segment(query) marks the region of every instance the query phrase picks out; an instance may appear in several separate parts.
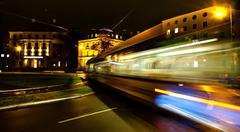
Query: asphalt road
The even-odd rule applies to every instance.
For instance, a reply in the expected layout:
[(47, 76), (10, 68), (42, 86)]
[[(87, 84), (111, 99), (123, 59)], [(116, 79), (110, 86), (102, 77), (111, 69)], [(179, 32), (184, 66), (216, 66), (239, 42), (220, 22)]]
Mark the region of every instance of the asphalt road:
[(96, 91), (96, 94), (76, 99), (49, 104), (42, 105), (14, 110), (8, 111), (4, 111), (0, 112), (0, 131), (3, 132), (73, 132), (90, 132), (135, 132), (133, 131), (142, 132), (150, 132), (154, 131), (173, 132), (200, 131), (214, 131), (209, 128), (193, 122), (186, 119), (163, 110), (153, 109), (153, 108), (129, 99), (117, 93), (104, 89), (105, 90)]

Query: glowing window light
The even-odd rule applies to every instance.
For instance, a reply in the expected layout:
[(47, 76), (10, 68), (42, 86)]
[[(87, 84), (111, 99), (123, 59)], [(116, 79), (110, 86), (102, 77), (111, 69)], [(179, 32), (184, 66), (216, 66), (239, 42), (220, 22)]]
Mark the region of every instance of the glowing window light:
[(155, 92), (159, 93), (164, 94), (175, 97), (189, 100), (202, 103), (209, 105), (213, 105), (226, 108), (235, 110), (239, 110), (240, 112), (240, 106), (235, 105), (222, 102), (211, 100), (209, 100), (201, 98), (190, 96), (186, 95), (173, 92), (160, 89), (157, 89), (156, 87)]
[(24, 59), (24, 65), (27, 66), (28, 64), (28, 59)]
[(37, 61), (38, 60), (34, 59), (34, 68), (37, 68)]
[(195, 60), (194, 63), (194, 68), (197, 68), (198, 66), (198, 61)]
[(49, 56), (49, 49), (46, 49), (46, 56)]
[(179, 28), (175, 28), (175, 31), (174, 31), (176, 35), (179, 31)]
[(27, 49), (24, 49), (24, 55), (27, 55)]
[(34, 48), (32, 48), (31, 51), (31, 55), (34, 56), (35, 55), (34, 51), (35, 52)]
[(166, 33), (168, 37), (169, 36), (171, 35), (171, 30), (169, 28)]
[(49, 56), (49, 44), (47, 44), (46, 48), (47, 46), (46, 51), (46, 56)]
[(42, 51), (41, 47), (38, 51), (38, 55), (41, 56), (42, 55)]
[(62, 66), (61, 65), (61, 61), (58, 61), (58, 67)]
[(181, 48), (187, 47), (195, 45), (208, 43), (217, 41), (219, 39), (216, 38), (212, 39), (206, 40), (194, 42), (188, 44), (171, 47), (165, 48), (159, 48), (151, 50), (147, 50), (142, 52), (135, 53), (120, 57), (122, 58), (120, 59), (129, 59), (143, 56), (148, 55), (150, 55), (163, 52), (176, 49)]

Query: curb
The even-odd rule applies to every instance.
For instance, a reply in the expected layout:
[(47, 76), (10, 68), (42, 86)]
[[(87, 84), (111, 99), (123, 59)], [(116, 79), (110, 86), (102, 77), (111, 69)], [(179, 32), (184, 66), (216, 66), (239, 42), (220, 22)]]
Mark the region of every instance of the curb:
[(0, 90), (0, 93), (5, 93), (14, 92), (27, 91), (36, 90), (45, 89), (57, 87), (62, 86), (64, 86), (64, 84), (60, 84), (56, 85), (52, 85), (48, 86), (36, 87), (28, 88), (20, 89), (6, 90)]
[(0, 106), (0, 111), (2, 111), (12, 109), (16, 109), (20, 108), (33, 106), (43, 104), (53, 103), (62, 101), (74, 99), (79, 98), (90, 95), (94, 94), (96, 92), (91, 92), (89, 93), (77, 96), (66, 97), (64, 98), (53, 99), (40, 101), (32, 102), (25, 103), (14, 105), (7, 106), (1, 107)]

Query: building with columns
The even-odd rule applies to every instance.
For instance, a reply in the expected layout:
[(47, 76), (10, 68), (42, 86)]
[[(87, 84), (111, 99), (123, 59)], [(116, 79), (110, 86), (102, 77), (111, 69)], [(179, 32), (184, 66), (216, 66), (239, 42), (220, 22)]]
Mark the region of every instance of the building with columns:
[(87, 61), (108, 49), (110, 49), (118, 45), (122, 42), (123, 42), (123, 36), (113, 33), (113, 31), (109, 29), (104, 28), (99, 30), (98, 30), (89, 34), (88, 34), (86, 39), (80, 40), (78, 42), (78, 68), (83, 70), (84, 68), (85, 70), (86, 66)]
[(67, 67), (66, 58), (65, 53), (66, 55), (66, 43), (67, 33), (65, 32), (52, 32), (46, 31), (42, 32), (34, 31), (10, 31), (9, 34), (9, 41), (11, 58), (12, 62), (11, 64), (11, 68), (16, 69), (23, 69), (21, 70), (27, 69), (25, 70), (32, 69), (64, 69)]

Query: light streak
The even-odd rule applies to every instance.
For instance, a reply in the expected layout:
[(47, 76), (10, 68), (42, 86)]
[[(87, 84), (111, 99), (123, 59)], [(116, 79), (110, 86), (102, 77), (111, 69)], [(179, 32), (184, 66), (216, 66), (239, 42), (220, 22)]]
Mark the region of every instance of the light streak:
[(141, 52), (131, 54), (129, 55), (123, 56), (119, 59), (129, 59), (138, 57), (148, 55), (154, 54), (167, 51), (176, 49), (181, 48), (187, 47), (195, 45), (203, 44), (217, 41), (219, 40), (217, 38), (213, 38), (213, 39), (206, 40), (194, 42), (188, 44), (171, 47), (165, 48), (160, 48), (152, 50), (149, 50)]
[(230, 104), (222, 102), (215, 101), (213, 100), (209, 100), (201, 98), (190, 96), (177, 93), (169, 91), (158, 89), (156, 87), (155, 92), (169, 95), (175, 97), (189, 100), (197, 102), (204, 103), (209, 105), (213, 105), (222, 107), (235, 110), (239, 110), (240, 112), (240, 106)]

